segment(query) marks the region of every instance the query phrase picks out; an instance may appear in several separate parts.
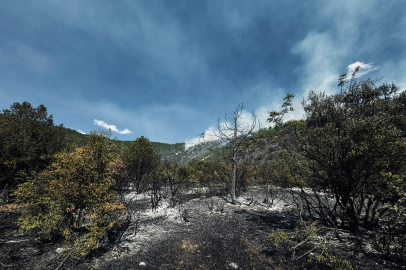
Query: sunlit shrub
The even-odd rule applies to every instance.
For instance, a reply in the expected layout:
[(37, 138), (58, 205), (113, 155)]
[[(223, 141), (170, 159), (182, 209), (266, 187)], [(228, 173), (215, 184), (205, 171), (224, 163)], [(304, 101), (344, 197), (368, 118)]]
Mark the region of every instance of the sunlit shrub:
[(126, 208), (118, 201), (118, 197), (114, 187), (121, 178), (124, 166), (119, 156), (108, 143), (108, 133), (94, 133), (89, 136), (89, 144), (70, 153), (60, 153), (55, 156), (55, 161), (46, 169), (40, 173), (28, 178), (27, 182), (21, 184), (15, 192), (17, 202), (24, 205), (24, 211), (18, 222), (21, 232), (33, 232), (39, 240), (51, 239), (57, 237), (63, 237), (69, 247), (73, 247), (73, 254), (84, 256), (101, 245), (100, 240), (107, 235), (109, 231), (119, 223), (125, 222)]

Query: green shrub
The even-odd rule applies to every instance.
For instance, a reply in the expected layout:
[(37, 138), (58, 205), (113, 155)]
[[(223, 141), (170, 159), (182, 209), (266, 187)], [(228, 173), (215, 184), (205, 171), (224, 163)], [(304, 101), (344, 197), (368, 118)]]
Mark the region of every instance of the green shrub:
[(55, 161), (46, 169), (29, 178), (25, 183), (19, 185), (15, 193), (17, 202), (24, 206), (23, 213), (18, 222), (21, 232), (33, 232), (39, 240), (51, 239), (57, 237), (65, 238), (67, 245), (73, 248), (73, 254), (84, 256), (101, 245), (100, 240), (106, 237), (107, 233), (119, 223), (124, 222), (126, 209), (118, 200), (118, 196), (114, 188), (115, 184), (121, 177), (124, 165), (119, 156), (108, 143), (108, 134), (104, 133), (97, 134), (90, 134), (88, 146), (77, 149), (71, 153), (60, 153), (55, 156)]

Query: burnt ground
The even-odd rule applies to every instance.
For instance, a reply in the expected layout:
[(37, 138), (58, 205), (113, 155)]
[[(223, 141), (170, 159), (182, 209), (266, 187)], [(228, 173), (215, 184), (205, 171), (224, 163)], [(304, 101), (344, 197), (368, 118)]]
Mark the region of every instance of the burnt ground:
[[(269, 207), (263, 203), (264, 196), (260, 189), (250, 191), (240, 196), (239, 205), (229, 203), (229, 198), (214, 194), (184, 194), (181, 199), (181, 203), (172, 208), (165, 200), (156, 211), (149, 210), (149, 198), (138, 194), (130, 208), (133, 218), (130, 226), (118, 244), (108, 250), (103, 250), (86, 259), (72, 259), (66, 256), (61, 243), (38, 244), (28, 235), (15, 235), (11, 233), (17, 228), (14, 223), (19, 216), (18, 211), (0, 211), (0, 269), (149, 269), (321, 269), (307, 261), (320, 252), (320, 248), (313, 251), (299, 260), (295, 259), (319, 244), (322, 235), (299, 247), (293, 255), (291, 245), (283, 245), (276, 248), (269, 239), (269, 234), (282, 229), (293, 241), (297, 235), (295, 225), (298, 219), (298, 214), (294, 207), (288, 203), (288, 199), (281, 200), (281, 196), (286, 194), (280, 193), (273, 206)], [(341, 231), (339, 235), (329, 237), (323, 246), (329, 253), (343, 256), (351, 262), (354, 269), (406, 269), (400, 262), (396, 263), (387, 258), (373, 248), (372, 242), (366, 233), (355, 236)]]

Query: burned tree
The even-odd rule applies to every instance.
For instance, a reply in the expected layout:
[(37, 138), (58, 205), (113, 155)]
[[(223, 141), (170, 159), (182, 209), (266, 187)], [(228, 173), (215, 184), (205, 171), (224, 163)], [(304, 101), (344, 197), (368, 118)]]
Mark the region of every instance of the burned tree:
[[(236, 193), (237, 171), (237, 167), (240, 160), (242, 159), (241, 150), (246, 140), (253, 132), (259, 123), (259, 121), (256, 115), (252, 113), (252, 123), (250, 124), (244, 120), (244, 107), (242, 103), (236, 107), (231, 116), (225, 115), (224, 122), (221, 122), (221, 118), (218, 119), (217, 124), (217, 130), (213, 129), (213, 135), (217, 140), (221, 141), (224, 146), (219, 149), (210, 149), (224, 159), (230, 162), (232, 166), (231, 191), (232, 202), (236, 203)], [(204, 134), (201, 135), (204, 141)]]

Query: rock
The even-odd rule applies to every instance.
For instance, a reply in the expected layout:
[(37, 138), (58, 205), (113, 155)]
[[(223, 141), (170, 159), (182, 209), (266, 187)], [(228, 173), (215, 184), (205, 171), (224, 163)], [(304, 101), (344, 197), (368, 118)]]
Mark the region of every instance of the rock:
[(234, 262), (230, 262), (228, 265), (232, 268), (234, 269), (238, 269), (238, 264)]
[(144, 267), (148, 266), (147, 265), (145, 262), (141, 262), (140, 261), (139, 266)]

